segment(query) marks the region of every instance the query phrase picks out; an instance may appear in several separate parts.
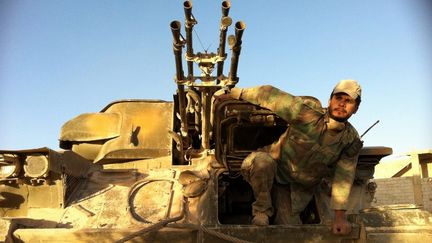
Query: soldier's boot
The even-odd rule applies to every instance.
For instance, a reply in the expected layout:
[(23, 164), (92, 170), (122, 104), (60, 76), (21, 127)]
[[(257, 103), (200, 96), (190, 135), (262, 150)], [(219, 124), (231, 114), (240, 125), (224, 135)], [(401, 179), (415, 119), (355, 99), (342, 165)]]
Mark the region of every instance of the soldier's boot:
[(257, 212), (254, 216), (252, 220), (252, 224), (258, 226), (265, 226), (269, 225), (269, 218), (266, 213)]

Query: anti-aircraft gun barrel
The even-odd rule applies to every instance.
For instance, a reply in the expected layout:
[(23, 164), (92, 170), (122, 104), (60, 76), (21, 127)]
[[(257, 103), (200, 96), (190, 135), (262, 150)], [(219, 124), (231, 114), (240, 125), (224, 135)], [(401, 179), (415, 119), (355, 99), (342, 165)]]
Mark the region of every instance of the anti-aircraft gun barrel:
[(227, 17), (231, 6), (231, 3), (228, 1), (223, 1), (222, 4), (222, 15), (223, 17)]
[[(192, 2), (190, 1), (186, 1), (183, 3), (185, 15), (185, 22), (186, 42), (186, 56), (190, 58), (194, 57), (193, 56), (193, 50), (192, 33), (193, 27), (196, 23), (196, 21), (193, 16), (192, 13)], [(193, 76), (193, 63), (192, 59), (187, 61), (188, 73), (188, 78), (192, 78)]]
[(173, 36), (173, 49), (175, 57), (176, 71), (176, 82), (181, 82), (184, 80), (184, 76), (182, 64), (182, 58), (181, 56), (183, 43), (180, 39), (180, 27), (181, 25), (179, 21), (172, 21), (170, 24)]
[(182, 58), (181, 56), (182, 52), (183, 42), (180, 38), (180, 29), (181, 25), (179, 21), (172, 21), (170, 24), (173, 36), (173, 49), (175, 57), (176, 69), (176, 82), (178, 86), (178, 96), (179, 108), (181, 123), (181, 132), (183, 136), (186, 136), (188, 131), (188, 126), (186, 112), (186, 105), (184, 87), (184, 74), (182, 64)]
[[(222, 14), (220, 30), (220, 44), (218, 50), (218, 56), (223, 57), (227, 56), (226, 55), (225, 51), (226, 39), (226, 35), (228, 27), (229, 26), (231, 25), (232, 21), (230, 17), (228, 17), (229, 11), (231, 6), (230, 2), (226, 1), (222, 1)], [(218, 79), (223, 72), (224, 60), (218, 61), (217, 74)]]
[(238, 81), (237, 72), (239, 57), (241, 51), (242, 37), (243, 32), (246, 26), (245, 22), (239, 21), (235, 23), (235, 41), (233, 45), (232, 46), (232, 51), (231, 64), (229, 76), (229, 85), (234, 86)]

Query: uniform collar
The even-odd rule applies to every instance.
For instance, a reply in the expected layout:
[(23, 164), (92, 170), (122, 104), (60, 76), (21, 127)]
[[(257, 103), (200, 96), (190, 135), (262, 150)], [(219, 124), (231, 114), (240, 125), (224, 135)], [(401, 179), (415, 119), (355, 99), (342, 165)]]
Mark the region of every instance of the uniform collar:
[(339, 132), (344, 130), (346, 126), (346, 122), (340, 122), (333, 119), (329, 116), (328, 109), (326, 109), (327, 112), (325, 113), (324, 120), (325, 121), (327, 130), (336, 131), (334, 132)]

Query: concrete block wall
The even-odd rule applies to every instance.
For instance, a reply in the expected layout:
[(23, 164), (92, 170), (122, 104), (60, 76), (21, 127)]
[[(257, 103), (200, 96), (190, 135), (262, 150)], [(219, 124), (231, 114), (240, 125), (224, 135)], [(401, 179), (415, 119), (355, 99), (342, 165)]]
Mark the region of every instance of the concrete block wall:
[(424, 206), (426, 210), (432, 211), (432, 177), (428, 177), (430, 178), (422, 178), (422, 191)]
[[(374, 199), (373, 198), (372, 206), (392, 205), (397, 204), (414, 204), (414, 190), (413, 186), (412, 177), (397, 177), (396, 178), (392, 178), (376, 179), (372, 180), (377, 184), (377, 188)], [(423, 178), (422, 181), (423, 205), (426, 210), (432, 211), (432, 177), (427, 178)]]

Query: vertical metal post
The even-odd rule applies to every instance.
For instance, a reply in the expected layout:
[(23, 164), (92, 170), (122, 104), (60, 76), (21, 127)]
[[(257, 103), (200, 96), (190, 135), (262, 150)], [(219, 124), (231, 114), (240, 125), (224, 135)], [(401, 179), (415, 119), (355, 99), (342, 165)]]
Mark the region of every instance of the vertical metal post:
[(421, 206), (423, 205), (423, 197), (422, 193), (421, 176), (421, 170), (420, 163), (419, 154), (415, 153), (411, 153), (413, 154), (410, 154), (410, 160), (412, 167), (413, 177), (412, 175), (413, 187), (414, 197), (414, 201), (416, 205)]
[(210, 124), (210, 117), (211, 97), (211, 93), (210, 88), (204, 88), (201, 93), (202, 107), (202, 113), (201, 111), (202, 119), (201, 118), (202, 126), (202, 148), (205, 149), (209, 149), (210, 147), (210, 129), (211, 131)]

